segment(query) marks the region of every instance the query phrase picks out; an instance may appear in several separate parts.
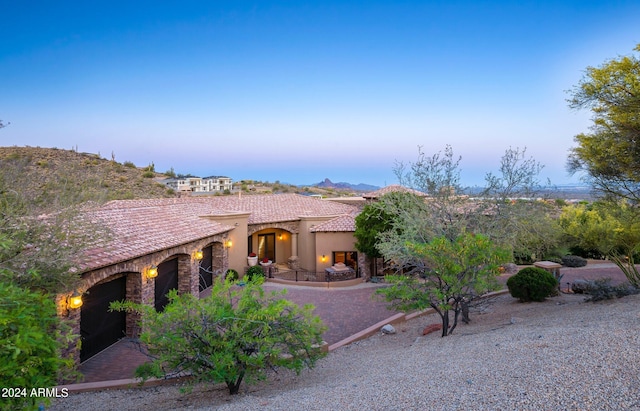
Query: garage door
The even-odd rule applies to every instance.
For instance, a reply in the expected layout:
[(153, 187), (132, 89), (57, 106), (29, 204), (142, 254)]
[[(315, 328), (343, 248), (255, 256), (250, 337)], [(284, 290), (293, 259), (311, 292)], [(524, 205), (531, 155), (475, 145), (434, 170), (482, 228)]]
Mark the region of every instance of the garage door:
[(176, 258), (161, 263), (158, 267), (158, 275), (155, 279), (155, 307), (156, 311), (161, 312), (168, 303), (167, 295), (171, 289), (178, 289), (178, 259)]
[(105, 283), (97, 285), (89, 289), (87, 294), (82, 297), (84, 301), (81, 310), (80, 332), (82, 342), (80, 359), (84, 361), (116, 342), (125, 336), (126, 322), (126, 314), (122, 312), (109, 312), (109, 304), (113, 301), (120, 301), (125, 299), (126, 291), (126, 276)]
[(212, 277), (212, 247), (206, 247), (203, 251), (203, 258), (200, 262), (199, 275), (199, 290), (201, 291), (211, 286), (213, 278)]

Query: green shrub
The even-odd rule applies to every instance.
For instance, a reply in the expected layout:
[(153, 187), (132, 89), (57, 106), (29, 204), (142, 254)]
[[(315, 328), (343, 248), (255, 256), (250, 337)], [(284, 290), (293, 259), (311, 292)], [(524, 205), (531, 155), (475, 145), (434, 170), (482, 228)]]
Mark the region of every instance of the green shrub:
[(587, 265), (587, 260), (584, 258), (579, 256), (573, 255), (565, 255), (567, 256), (563, 256), (561, 261), (562, 265), (566, 266), (567, 267), (583, 267)]
[(507, 286), (511, 295), (523, 302), (534, 301), (542, 301), (547, 297), (553, 294), (559, 284), (556, 278), (549, 272), (540, 268), (534, 267), (528, 267), (521, 270), (516, 274), (507, 280)]
[(31, 394), (34, 388), (55, 386), (57, 377), (62, 368), (70, 366), (70, 361), (60, 358), (58, 338), (61, 338), (60, 325), (53, 299), (49, 296), (23, 289), (13, 285), (0, 282), (0, 379), (2, 387), (19, 389), (18, 396), (4, 397), (0, 402), (0, 410), (38, 410), (41, 403), (48, 404), (50, 400)]
[(237, 281), (239, 277), (239, 275), (237, 271), (233, 269), (228, 269), (225, 274), (225, 280), (233, 281)]
[(256, 265), (257, 266), (250, 266), (246, 273), (246, 277), (247, 281), (251, 281), (257, 278), (261, 277), (265, 277), (264, 271), (261, 267)]

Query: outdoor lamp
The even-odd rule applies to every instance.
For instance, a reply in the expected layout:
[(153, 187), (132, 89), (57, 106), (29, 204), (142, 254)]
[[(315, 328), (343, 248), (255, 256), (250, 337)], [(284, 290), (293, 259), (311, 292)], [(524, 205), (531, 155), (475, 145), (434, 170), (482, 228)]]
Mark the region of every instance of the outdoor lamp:
[(227, 248), (231, 248), (232, 244), (232, 241), (231, 240), (227, 240), (225, 244)]
[(147, 269), (147, 270), (146, 274), (149, 279), (157, 277), (158, 273), (158, 269), (157, 266), (154, 265)]
[(82, 295), (78, 292), (74, 290), (74, 293), (68, 297), (67, 303), (69, 308), (72, 309), (76, 309), (81, 307), (83, 303), (82, 299)]
[(323, 262), (326, 262), (326, 255), (323, 254), (321, 258), (322, 263)]
[(193, 256), (195, 260), (202, 260), (203, 258), (203, 252), (202, 250), (199, 250), (195, 251)]

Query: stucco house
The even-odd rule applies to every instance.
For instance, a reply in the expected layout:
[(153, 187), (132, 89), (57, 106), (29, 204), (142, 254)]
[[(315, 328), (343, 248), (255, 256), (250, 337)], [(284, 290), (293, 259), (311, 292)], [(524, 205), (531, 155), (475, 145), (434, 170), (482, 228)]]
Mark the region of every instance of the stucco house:
[(112, 201), (86, 214), (86, 218), (104, 229), (104, 235), (98, 235), (95, 244), (89, 245), (80, 270), (83, 284), (78, 291), (83, 297), (83, 305), (73, 309), (69, 296), (59, 296), (59, 314), (68, 317), (82, 341), (81, 348), (70, 347), (69, 352), (79, 361), (86, 360), (125, 336), (137, 336), (137, 316), (132, 313), (109, 312), (109, 302), (126, 299), (155, 306), (156, 310), (162, 310), (167, 303), (166, 294), (171, 289), (195, 295), (212, 284), (213, 278), (231, 268), (242, 274), (248, 266), (247, 256), (253, 252), (281, 267), (302, 268), (311, 272), (320, 272), (338, 263), (343, 263), (366, 279), (366, 256), (358, 254), (354, 246), (355, 216), (361, 211), (357, 206), (294, 194), (272, 194)]

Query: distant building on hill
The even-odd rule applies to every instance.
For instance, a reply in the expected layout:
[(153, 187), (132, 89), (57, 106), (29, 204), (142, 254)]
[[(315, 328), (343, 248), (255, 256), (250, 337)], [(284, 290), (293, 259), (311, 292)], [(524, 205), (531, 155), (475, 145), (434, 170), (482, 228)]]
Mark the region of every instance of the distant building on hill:
[(176, 192), (194, 192), (198, 193), (217, 192), (223, 192), (232, 189), (232, 179), (225, 176), (211, 176), (202, 178), (194, 176), (183, 176), (181, 177), (171, 178), (161, 181)]

